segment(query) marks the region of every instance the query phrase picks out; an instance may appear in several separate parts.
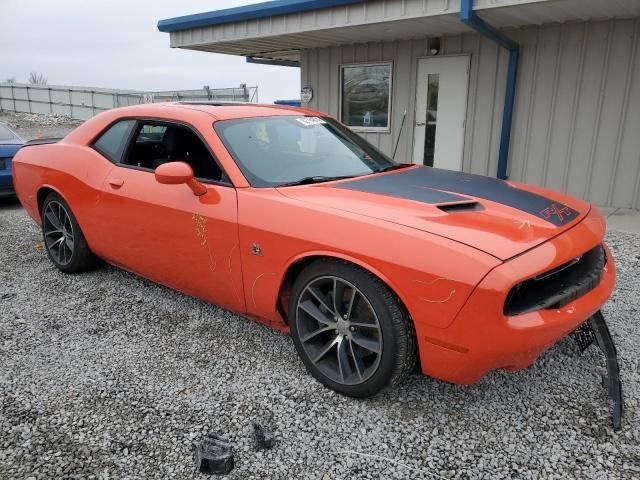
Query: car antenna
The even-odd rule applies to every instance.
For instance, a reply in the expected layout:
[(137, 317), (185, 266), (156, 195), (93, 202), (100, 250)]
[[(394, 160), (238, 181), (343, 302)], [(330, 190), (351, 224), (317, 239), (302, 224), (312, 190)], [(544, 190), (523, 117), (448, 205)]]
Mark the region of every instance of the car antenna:
[(401, 125), (394, 149), (392, 159), (395, 160), (395, 154), (396, 154), (402, 132), (405, 122), (407, 111), (405, 108), (403, 115)]

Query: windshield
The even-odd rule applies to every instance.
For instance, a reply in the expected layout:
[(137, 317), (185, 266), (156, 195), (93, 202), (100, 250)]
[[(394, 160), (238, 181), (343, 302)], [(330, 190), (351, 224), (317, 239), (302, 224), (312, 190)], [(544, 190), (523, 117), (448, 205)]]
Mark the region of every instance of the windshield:
[(215, 122), (214, 127), (249, 182), (256, 187), (268, 187), (295, 184), (310, 179), (321, 181), (365, 175), (395, 167), (396, 163), (360, 137), (332, 119), (299, 115), (301, 116), (288, 116), (260, 117)]

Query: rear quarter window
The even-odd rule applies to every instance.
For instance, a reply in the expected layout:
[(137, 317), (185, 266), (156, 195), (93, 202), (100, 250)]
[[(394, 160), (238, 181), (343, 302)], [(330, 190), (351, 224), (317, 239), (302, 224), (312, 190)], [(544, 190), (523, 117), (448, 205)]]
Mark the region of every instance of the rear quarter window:
[(114, 124), (103, 133), (93, 144), (94, 148), (113, 162), (119, 162), (130, 134), (135, 124), (135, 120), (123, 120)]

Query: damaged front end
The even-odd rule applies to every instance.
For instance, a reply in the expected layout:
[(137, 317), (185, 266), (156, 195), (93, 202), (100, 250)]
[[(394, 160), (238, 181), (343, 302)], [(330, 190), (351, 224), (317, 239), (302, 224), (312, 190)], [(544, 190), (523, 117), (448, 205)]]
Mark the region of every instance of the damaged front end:
[(582, 354), (591, 344), (597, 344), (604, 355), (606, 362), (607, 374), (602, 376), (602, 381), (603, 387), (607, 390), (609, 398), (613, 404), (612, 418), (613, 422), (613, 427), (615, 431), (621, 430), (622, 422), (622, 418), (624, 414), (624, 402), (622, 385), (619, 374), (619, 366), (617, 356), (617, 352), (607, 325), (601, 311), (598, 311), (575, 331), (571, 333), (571, 336), (576, 342)]

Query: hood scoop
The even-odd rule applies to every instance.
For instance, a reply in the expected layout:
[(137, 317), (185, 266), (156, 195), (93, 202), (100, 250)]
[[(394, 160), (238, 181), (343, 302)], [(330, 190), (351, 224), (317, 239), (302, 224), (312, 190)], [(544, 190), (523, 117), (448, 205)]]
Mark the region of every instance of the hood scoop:
[(467, 202), (453, 203), (437, 205), (437, 208), (444, 212), (449, 213), (463, 212), (472, 211), (479, 211), (484, 210), (483, 205), (476, 201), (471, 201)]

